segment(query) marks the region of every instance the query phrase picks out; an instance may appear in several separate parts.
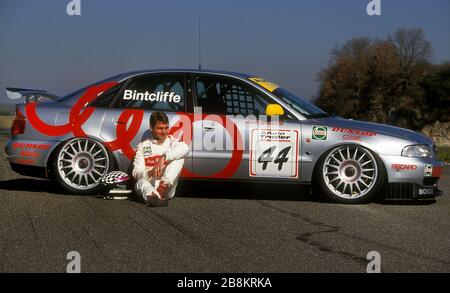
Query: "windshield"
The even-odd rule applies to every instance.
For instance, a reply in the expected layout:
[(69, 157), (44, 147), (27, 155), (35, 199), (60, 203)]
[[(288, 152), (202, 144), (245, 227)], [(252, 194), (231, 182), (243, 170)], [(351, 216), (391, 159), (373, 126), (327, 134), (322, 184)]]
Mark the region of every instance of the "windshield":
[(272, 93), (282, 100), (287, 103), (293, 108), (298, 111), (304, 116), (309, 119), (316, 118), (329, 117), (330, 115), (316, 106), (309, 102), (291, 93), (284, 89), (279, 87), (280, 88), (275, 89)]

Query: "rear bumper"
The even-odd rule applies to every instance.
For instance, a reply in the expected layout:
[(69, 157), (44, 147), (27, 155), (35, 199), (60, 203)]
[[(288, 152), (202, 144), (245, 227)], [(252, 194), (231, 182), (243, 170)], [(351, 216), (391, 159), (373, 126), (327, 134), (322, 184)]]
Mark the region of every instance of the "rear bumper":
[(50, 155), (57, 146), (59, 142), (51, 141), (21, 140), (12, 138), (5, 144), (4, 155), (8, 161), (13, 171), (21, 175), (40, 178), (48, 178), (48, 173), (47, 166)]
[(7, 159), (12, 166), (14, 164), (19, 165), (30, 166), (43, 167), (47, 167), (47, 163), (50, 155), (53, 150), (59, 143), (58, 141), (48, 141), (26, 140), (21, 140), (11, 139), (5, 144), (4, 154)]
[(33, 166), (18, 164), (10, 163), (11, 169), (15, 172), (21, 175), (39, 178), (48, 178), (48, 171), (46, 167)]

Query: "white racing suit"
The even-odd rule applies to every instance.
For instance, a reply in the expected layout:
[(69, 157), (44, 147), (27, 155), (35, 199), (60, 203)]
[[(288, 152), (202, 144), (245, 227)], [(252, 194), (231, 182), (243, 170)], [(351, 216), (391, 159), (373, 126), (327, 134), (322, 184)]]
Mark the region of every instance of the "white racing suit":
[[(135, 190), (138, 196), (144, 200), (153, 193), (157, 195), (161, 198), (165, 198), (169, 199), (174, 196), (179, 176), (184, 163), (184, 158), (188, 153), (189, 149), (185, 143), (178, 140), (169, 135), (162, 144), (157, 144), (157, 141), (153, 139), (147, 139), (143, 141), (138, 145), (133, 164), (133, 170), (132, 174), (136, 181)], [(148, 172), (154, 168), (154, 166), (164, 153), (166, 157), (166, 162), (163, 168), (161, 177), (149, 177)]]

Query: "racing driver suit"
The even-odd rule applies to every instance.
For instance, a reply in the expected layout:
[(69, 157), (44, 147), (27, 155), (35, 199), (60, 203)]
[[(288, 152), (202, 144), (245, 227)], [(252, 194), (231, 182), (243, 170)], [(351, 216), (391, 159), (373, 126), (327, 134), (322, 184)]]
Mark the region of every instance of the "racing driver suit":
[[(143, 141), (138, 145), (133, 164), (133, 170), (132, 174), (136, 181), (135, 190), (138, 196), (145, 201), (147, 196), (155, 194), (160, 198), (170, 199), (174, 196), (179, 176), (181, 172), (184, 162), (184, 158), (189, 152), (188, 146), (183, 142), (170, 135), (168, 135), (162, 144), (158, 144), (156, 139), (147, 139)], [(149, 173), (154, 167), (158, 161), (165, 154), (165, 162), (160, 177), (149, 177)]]

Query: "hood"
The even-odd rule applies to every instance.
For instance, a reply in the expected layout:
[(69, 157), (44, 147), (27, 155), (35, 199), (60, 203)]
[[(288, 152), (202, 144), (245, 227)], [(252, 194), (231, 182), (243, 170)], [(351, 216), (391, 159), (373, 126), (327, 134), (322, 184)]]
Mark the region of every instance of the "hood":
[(375, 132), (383, 135), (392, 136), (412, 141), (413, 143), (430, 145), (434, 142), (430, 138), (420, 133), (410, 130), (398, 127), (382, 124), (377, 123), (346, 119), (339, 117), (330, 117), (328, 118), (316, 119), (319, 123), (324, 124), (330, 127), (334, 127), (349, 128), (359, 130)]

